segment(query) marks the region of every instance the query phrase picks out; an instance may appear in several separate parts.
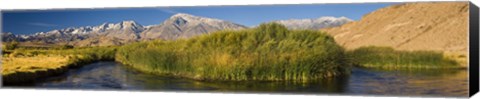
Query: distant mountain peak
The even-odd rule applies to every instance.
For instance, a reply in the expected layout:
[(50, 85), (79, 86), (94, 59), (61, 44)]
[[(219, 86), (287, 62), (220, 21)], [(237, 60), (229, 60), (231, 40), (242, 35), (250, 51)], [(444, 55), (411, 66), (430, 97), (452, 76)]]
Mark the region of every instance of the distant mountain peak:
[(344, 16), (339, 17), (327, 16), (323, 16), (325, 17), (320, 17), (316, 19), (319, 20), (325, 20), (340, 21), (353, 21), (353, 20)]
[(230, 29), (234, 30), (247, 28), (245, 26), (226, 21), (218, 19), (204, 17), (196, 16), (184, 13), (179, 13), (172, 15), (169, 19), (165, 20), (162, 24), (155, 26), (151, 27), (151, 26), (144, 32), (143, 32), (141, 37), (144, 39), (166, 39), (173, 40), (179, 38), (187, 38), (198, 35), (205, 34), (216, 31), (221, 30)]
[(339, 26), (353, 21), (353, 20), (343, 16), (342, 17), (324, 16), (323, 17), (308, 19), (296, 19), (282, 20), (272, 21), (284, 25), (290, 29), (309, 29), (316, 30), (324, 28), (333, 27)]
[(99, 32), (103, 32), (107, 30), (111, 30), (126, 29), (135, 30), (133, 31), (139, 32), (143, 31), (143, 29), (144, 27), (140, 24), (132, 20), (125, 20), (127, 21), (123, 21), (116, 23), (104, 23), (100, 25), (96, 26), (92, 28), (93, 27), (86, 26), (88, 27), (80, 27), (76, 29), (81, 29), (83, 30), (84, 28), (88, 29), (92, 29), (93, 31)]
[(176, 14), (175, 14), (171, 16), (172, 18), (181, 17), (198, 17), (190, 14), (184, 13), (178, 13)]
[[(202, 17), (189, 14), (185, 13), (178, 13), (173, 15), (167, 20), (172, 21), (170, 22), (180, 25), (188, 23), (186, 22), (195, 24), (198, 23), (219, 23), (228, 22), (223, 20), (212, 18)], [(166, 20), (165, 22), (167, 22)]]
[(169, 20), (173, 20), (177, 21), (178, 20), (179, 22), (186, 21), (190, 21), (198, 19), (200, 19), (203, 17), (200, 17), (184, 13), (179, 13), (172, 15)]
[(128, 21), (123, 21), (118, 24), (122, 24), (124, 26), (142, 26), (140, 25), (136, 22), (132, 20), (126, 20)]
[(122, 21), (117, 23), (112, 23), (108, 22), (102, 23), (103, 24), (96, 26), (99, 27), (107, 27), (115, 25), (131, 26), (135, 26), (139, 25), (136, 21), (130, 20), (124, 20), (126, 21)]
[(120, 22), (122, 23), (138, 23), (136, 21), (132, 20), (126, 20), (124, 21)]

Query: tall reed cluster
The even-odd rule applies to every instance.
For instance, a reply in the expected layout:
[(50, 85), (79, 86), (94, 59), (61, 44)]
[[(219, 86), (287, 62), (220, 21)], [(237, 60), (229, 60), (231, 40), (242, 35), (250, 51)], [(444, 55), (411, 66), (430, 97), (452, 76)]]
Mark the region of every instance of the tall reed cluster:
[(378, 47), (370, 46), (368, 47), (362, 47), (348, 52), (349, 56), (354, 60), (356, 64), (362, 67), (378, 68), (387, 69), (444, 69), (457, 68), (461, 68), (458, 63), (454, 60), (446, 57), (441, 52), (429, 51), (403, 51), (395, 50), (389, 47)]
[(140, 42), (123, 46), (117, 51), (115, 60), (130, 66), (141, 71), (162, 75), (170, 75), (190, 78), (202, 80), (232, 80), (236, 81), (245, 80), (266, 80), (271, 81), (286, 80), (305, 81), (321, 79), (343, 74), (349, 74), (349, 60), (346, 59), (344, 49), (335, 43), (333, 38), (322, 32), (305, 30), (289, 30), (282, 25), (274, 23), (270, 23), (261, 25), (256, 28), (237, 31), (230, 31), (228, 30), (216, 32), (187, 39), (183, 39), (171, 41), (161, 41), (161, 40), (145, 42)]

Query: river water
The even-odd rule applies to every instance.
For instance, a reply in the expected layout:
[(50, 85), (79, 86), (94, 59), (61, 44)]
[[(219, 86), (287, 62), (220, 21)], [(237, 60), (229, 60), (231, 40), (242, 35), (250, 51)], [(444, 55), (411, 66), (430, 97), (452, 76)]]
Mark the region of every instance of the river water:
[(29, 85), (24, 85), (21, 87), (36, 88), (63, 89), (75, 89), (122, 90), (145, 91), (179, 91), (212, 92), (229, 92), (252, 93), (282, 93), (315, 94), (359, 95), (382, 95), (405, 96), (428, 96), (467, 97), (468, 93), (468, 83), (467, 70), (439, 71), (426, 72), (418, 71), (414, 72), (410, 71), (391, 71), (373, 70), (358, 68), (353, 68), (351, 76), (342, 76), (315, 82), (304, 83), (283, 81), (277, 82), (269, 82), (247, 81), (236, 82), (220, 81), (199, 81), (182, 78), (164, 77), (156, 75), (141, 73), (119, 63), (113, 62), (96, 62), (68, 72), (62, 75), (41, 80)]

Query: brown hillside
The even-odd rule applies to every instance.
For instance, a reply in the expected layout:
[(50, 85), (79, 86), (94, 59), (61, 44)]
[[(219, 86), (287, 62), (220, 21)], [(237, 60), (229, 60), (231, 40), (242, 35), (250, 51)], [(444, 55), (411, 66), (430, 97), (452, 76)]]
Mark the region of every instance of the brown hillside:
[(396, 5), (383, 8), (365, 15), (361, 20), (348, 23), (339, 27), (325, 29), (321, 29), (334, 36), (337, 42), (345, 47), (349, 50), (364, 46), (388, 46), (400, 50), (427, 50), (442, 51), (448, 53), (452, 53), (457, 56), (462, 57), (467, 56), (468, 36), (468, 2), (425, 2), (423, 3), (409, 3)]

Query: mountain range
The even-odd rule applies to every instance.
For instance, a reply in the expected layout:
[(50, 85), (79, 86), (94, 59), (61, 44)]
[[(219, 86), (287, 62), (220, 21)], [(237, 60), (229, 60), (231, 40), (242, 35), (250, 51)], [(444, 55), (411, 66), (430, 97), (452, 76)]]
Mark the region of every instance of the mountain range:
[[(2, 41), (6, 42), (15, 41), (24, 43), (47, 44), (65, 44), (77, 46), (101, 46), (122, 45), (128, 43), (144, 40), (162, 39), (163, 40), (173, 40), (181, 38), (188, 38), (221, 30), (237, 30), (249, 28), (249, 27), (223, 20), (211, 18), (201, 17), (183, 13), (179, 13), (173, 15), (162, 23), (157, 25), (145, 26), (129, 20), (118, 23), (106, 23), (96, 26), (73, 27), (45, 32), (40, 32), (28, 35), (16, 35), (12, 33), (2, 33)], [(321, 17), (316, 19), (297, 19), (273, 21), (284, 25), (292, 29), (311, 29), (316, 30), (328, 27), (340, 26), (353, 20), (343, 17), (336, 18), (334, 17)]]

